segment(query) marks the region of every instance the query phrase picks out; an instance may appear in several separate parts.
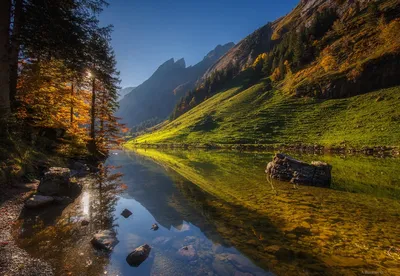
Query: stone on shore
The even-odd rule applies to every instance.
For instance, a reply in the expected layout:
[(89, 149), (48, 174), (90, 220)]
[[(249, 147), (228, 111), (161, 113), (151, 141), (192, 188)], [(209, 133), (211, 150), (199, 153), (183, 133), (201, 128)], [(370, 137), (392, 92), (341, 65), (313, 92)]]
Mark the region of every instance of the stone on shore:
[(268, 164), (265, 172), (274, 179), (285, 181), (289, 181), (294, 184), (298, 184), (322, 187), (330, 187), (331, 181), (331, 172), (332, 168), (329, 164), (319, 161), (315, 161), (310, 164), (297, 160), (291, 157), (281, 153), (277, 153), (274, 157), (272, 162)]
[(45, 174), (38, 187), (38, 192), (43, 195), (50, 196), (73, 196), (77, 194), (81, 191), (81, 186), (77, 183), (70, 180), (71, 174), (70, 169), (66, 168), (58, 167), (51, 167)]
[(37, 195), (33, 195), (32, 197), (28, 199), (25, 203), (25, 207), (31, 209), (38, 208), (46, 206), (50, 204), (54, 201), (54, 198), (50, 196)]
[(110, 230), (102, 230), (94, 235), (91, 241), (92, 244), (95, 248), (108, 251), (112, 251), (115, 246), (119, 242), (114, 231)]
[(151, 247), (147, 244), (145, 244), (137, 248), (127, 256), (126, 260), (127, 262), (130, 266), (137, 267), (147, 259), (150, 253), (151, 249)]

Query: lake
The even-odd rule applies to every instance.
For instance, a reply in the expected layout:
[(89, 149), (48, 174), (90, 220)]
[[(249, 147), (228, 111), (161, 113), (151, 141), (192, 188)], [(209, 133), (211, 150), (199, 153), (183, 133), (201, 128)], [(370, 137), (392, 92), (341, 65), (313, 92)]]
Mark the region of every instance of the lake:
[[(28, 251), (32, 256), (46, 260), (55, 267), (57, 275), (303, 275), (360, 275), (365, 274), (400, 275), (400, 158), (387, 157), (296, 154), (290, 155), (305, 161), (321, 160), (333, 165), (331, 188), (300, 186), (268, 179), (264, 171), (268, 162), (272, 160), (274, 153), (236, 152), (231, 151), (175, 150), (138, 149), (134, 151), (113, 151), (99, 173), (84, 179), (85, 187), (82, 194), (66, 208), (56, 207), (38, 212), (24, 212), (15, 227), (15, 235), (19, 245)], [(93, 233), (103, 229), (115, 229), (119, 242), (111, 253), (101, 252), (94, 249), (90, 243)], [(149, 258), (138, 267), (130, 267), (125, 259), (133, 249), (145, 243), (149, 244), (152, 248)], [(126, 218), (120, 214), (126, 208), (133, 214)], [(150, 229), (155, 222), (160, 228), (156, 231)], [(89, 220), (89, 225), (81, 226), (82, 219)]]

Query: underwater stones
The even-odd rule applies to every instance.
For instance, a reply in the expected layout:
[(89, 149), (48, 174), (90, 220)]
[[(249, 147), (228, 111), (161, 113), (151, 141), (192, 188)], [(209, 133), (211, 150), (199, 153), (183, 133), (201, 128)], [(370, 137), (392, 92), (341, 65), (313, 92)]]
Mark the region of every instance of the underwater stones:
[(137, 267), (148, 258), (149, 254), (150, 254), (151, 248), (148, 244), (144, 244), (144, 245), (138, 247), (127, 256), (126, 260), (129, 265), (135, 267)]
[(281, 247), (281, 248), (274, 253), (274, 254), (277, 259), (277, 260), (287, 262), (293, 261), (295, 258), (295, 252), (292, 250), (285, 248)]
[(197, 258), (197, 254), (195, 249), (192, 244), (187, 246), (185, 246), (179, 249), (177, 253), (178, 257), (182, 258), (180, 259), (193, 260)]
[(218, 275), (234, 275), (236, 269), (233, 265), (228, 262), (226, 262), (222, 257), (222, 259), (217, 256), (219, 255), (217, 255), (212, 264), (212, 267), (217, 274)]
[(212, 251), (217, 254), (222, 253), (224, 248), (219, 244), (212, 244)]
[(289, 181), (294, 184), (298, 184), (315, 186), (322, 187), (330, 187), (331, 179), (331, 172), (332, 168), (329, 164), (322, 162), (318, 161), (314, 161), (310, 164), (297, 160), (291, 157), (281, 153), (277, 153), (274, 157), (272, 162), (268, 163), (267, 167), (265, 171), (271, 178), (283, 181)]
[(94, 247), (98, 249), (104, 250), (111, 251), (119, 241), (116, 237), (116, 233), (114, 231), (110, 230), (102, 230), (95, 234), (92, 239), (91, 242)]
[(346, 257), (334, 255), (335, 256), (331, 256), (328, 258), (324, 259), (324, 261), (327, 265), (331, 266), (350, 267), (355, 267), (362, 266), (366, 263), (365, 262), (364, 260), (360, 258)]
[(156, 231), (160, 228), (159, 227), (157, 223), (154, 223), (151, 228), (151, 230)]
[(281, 247), (277, 245), (271, 245), (264, 248), (264, 250), (265, 252), (274, 253), (278, 251)]
[(127, 209), (124, 209), (121, 214), (124, 218), (129, 218), (132, 214), (132, 212)]
[(77, 183), (70, 180), (71, 174), (70, 169), (66, 168), (58, 167), (51, 167), (44, 175), (44, 176), (40, 183), (38, 188), (38, 192), (43, 195), (50, 196), (69, 196), (78, 194), (81, 190), (81, 186)]
[(38, 208), (49, 205), (50, 204), (54, 201), (54, 198), (50, 196), (37, 195), (33, 195), (32, 197), (28, 199), (25, 203), (25, 207), (31, 209)]

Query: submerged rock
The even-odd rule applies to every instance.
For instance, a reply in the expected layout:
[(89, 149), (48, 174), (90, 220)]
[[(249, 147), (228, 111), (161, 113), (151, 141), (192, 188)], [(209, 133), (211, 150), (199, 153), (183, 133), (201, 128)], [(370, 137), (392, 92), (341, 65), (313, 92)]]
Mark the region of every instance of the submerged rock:
[(32, 197), (28, 199), (25, 203), (25, 207), (28, 208), (32, 209), (41, 207), (46, 206), (50, 204), (54, 201), (54, 198), (50, 196), (37, 195), (33, 195)]
[(188, 245), (190, 246), (185, 246), (179, 249), (177, 253), (180, 258), (188, 260), (193, 260), (197, 258), (197, 254), (195, 248), (194, 249), (193, 245)]
[(127, 209), (124, 209), (121, 214), (123, 217), (127, 218), (131, 216), (132, 214), (132, 212)]
[(70, 181), (71, 173), (70, 169), (66, 168), (58, 167), (51, 167), (45, 174), (38, 187), (38, 192), (44, 195), (51, 196), (73, 196), (78, 194), (81, 190), (81, 186), (77, 183), (73, 181)]
[(95, 248), (104, 250), (111, 251), (119, 241), (116, 237), (116, 233), (114, 231), (110, 230), (102, 230), (94, 235), (91, 241), (92, 244)]
[(159, 227), (157, 223), (154, 223), (151, 228), (151, 230), (156, 231), (160, 228)]
[(289, 181), (294, 184), (299, 184), (315, 186), (322, 187), (330, 187), (331, 181), (331, 172), (332, 168), (329, 164), (319, 161), (315, 161), (310, 164), (297, 160), (289, 156), (279, 153), (274, 156), (273, 161), (268, 164), (265, 172), (273, 178), (283, 181)]
[(151, 247), (147, 244), (145, 244), (137, 248), (128, 255), (126, 259), (127, 262), (130, 266), (137, 267), (147, 259), (150, 253), (151, 249)]

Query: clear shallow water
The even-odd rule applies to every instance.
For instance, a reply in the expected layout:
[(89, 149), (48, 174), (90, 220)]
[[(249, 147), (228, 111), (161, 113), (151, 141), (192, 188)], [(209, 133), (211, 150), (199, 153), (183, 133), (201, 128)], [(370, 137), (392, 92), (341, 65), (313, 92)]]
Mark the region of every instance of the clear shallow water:
[[(56, 267), (58, 275), (279, 275), (357, 275), (371, 273), (400, 275), (400, 206), (399, 202), (400, 178), (398, 172), (400, 160), (393, 158), (384, 159), (369, 157), (318, 156), (302, 155), (303, 160), (323, 160), (333, 164), (333, 189), (302, 187), (295, 188), (290, 184), (267, 180), (264, 171), (267, 162), (272, 159), (272, 154), (222, 152), (137, 150), (138, 152), (116, 152), (107, 161), (107, 166), (113, 166), (87, 182), (87, 188), (75, 202), (63, 210), (55, 208), (38, 213), (24, 213), (15, 229), (19, 244), (34, 256), (46, 259)], [(100, 253), (90, 246), (91, 235), (98, 230), (115, 228), (119, 242), (111, 254)], [(124, 259), (135, 248), (144, 243), (149, 243), (152, 247), (150, 258), (137, 268), (130, 267)], [(177, 252), (180, 248), (192, 245), (197, 255), (191, 260), (180, 256)], [(126, 207), (134, 214), (126, 219), (120, 215)], [(79, 221), (84, 218), (90, 221), (89, 226), (82, 227)], [(149, 230), (155, 221), (161, 228), (157, 231)]]

